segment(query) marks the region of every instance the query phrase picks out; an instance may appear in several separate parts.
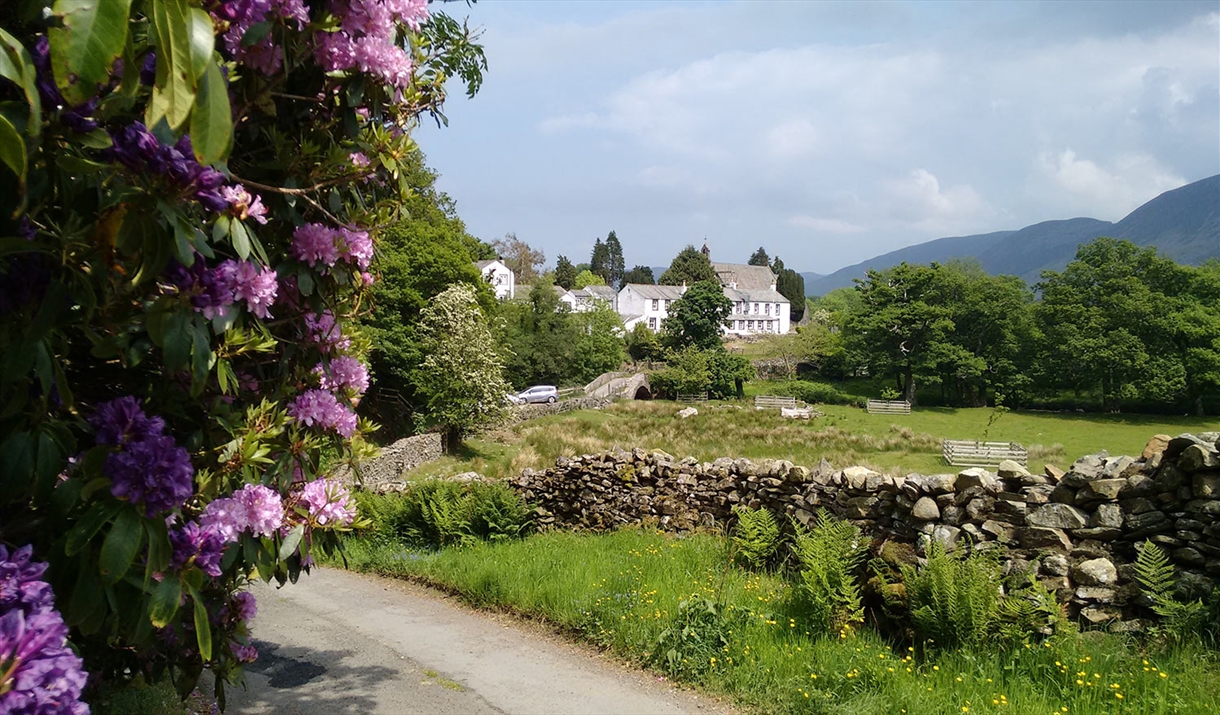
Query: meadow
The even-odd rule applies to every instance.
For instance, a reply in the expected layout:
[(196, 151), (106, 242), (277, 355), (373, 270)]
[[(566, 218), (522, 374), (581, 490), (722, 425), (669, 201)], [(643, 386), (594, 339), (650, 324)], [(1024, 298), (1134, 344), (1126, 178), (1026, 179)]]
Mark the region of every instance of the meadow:
[(538, 469), (552, 466), (556, 457), (605, 451), (614, 447), (660, 449), (679, 457), (691, 455), (708, 462), (718, 457), (775, 458), (815, 467), (823, 457), (837, 468), (858, 464), (891, 474), (953, 472), (941, 457), (941, 439), (983, 439), (1019, 442), (1029, 449), (1029, 468), (1035, 472), (1050, 463), (1065, 468), (1081, 456), (1105, 450), (1112, 454), (1138, 455), (1152, 435), (1220, 430), (1220, 419), (1153, 415), (1000, 411), (989, 408), (917, 408), (909, 415), (875, 415), (850, 406), (818, 405), (824, 415), (807, 422), (781, 418), (777, 411), (755, 411), (749, 402), (715, 402), (699, 406), (700, 415), (682, 421), (674, 415), (685, 406), (667, 401), (621, 401), (601, 410), (575, 411), (521, 423), (469, 440), (461, 454), (423, 465), (410, 474), (412, 478), (444, 475), (471, 470), (493, 477), (511, 477), (527, 467)]
[(381, 533), (347, 540), (347, 557), (353, 568), (417, 580), (456, 593), (476, 607), (508, 611), (547, 622), (567, 634), (597, 644), (624, 660), (732, 700), (753, 712), (942, 715), (949, 713), (1214, 713), (1220, 700), (1220, 673), (1214, 653), (1196, 644), (1175, 646), (1098, 632), (1081, 633), (1069, 626), (1053, 637), (949, 649), (881, 633), (872, 623), (829, 633), (812, 628), (797, 587), (777, 572), (752, 572), (733, 563), (729, 538), (716, 534), (692, 534), (683, 538), (642, 529), (626, 529), (604, 535), (549, 532), (518, 540), (472, 544), (435, 551), (414, 548)]

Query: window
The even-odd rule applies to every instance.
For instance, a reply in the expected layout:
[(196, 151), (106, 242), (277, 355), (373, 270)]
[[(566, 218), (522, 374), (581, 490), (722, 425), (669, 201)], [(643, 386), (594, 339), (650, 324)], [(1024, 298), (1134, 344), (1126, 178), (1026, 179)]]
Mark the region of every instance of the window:
[(769, 303), (765, 304), (765, 313), (766, 315), (770, 315), (771, 311), (771, 305), (772, 304)]
[(659, 310), (659, 300), (657, 299), (652, 299), (651, 304), (652, 310), (655, 311)]
[(755, 321), (751, 320), (749, 321), (748, 322), (748, 330), (753, 331), (754, 329), (754, 325)]
[(672, 302), (671, 300), (664, 300), (663, 305), (665, 310), (668, 311)]
[(655, 331), (657, 327), (657, 319), (654, 317), (649, 317), (649, 328)]
[(752, 314), (753, 314), (757, 315), (759, 311), (759, 304), (757, 303), (753, 303), (752, 308)]

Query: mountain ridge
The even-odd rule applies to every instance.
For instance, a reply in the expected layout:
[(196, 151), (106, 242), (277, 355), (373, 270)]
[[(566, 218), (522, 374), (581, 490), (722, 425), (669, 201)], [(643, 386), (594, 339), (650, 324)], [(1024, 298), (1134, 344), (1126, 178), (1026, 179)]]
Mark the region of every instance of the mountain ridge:
[(1060, 270), (1074, 258), (1078, 246), (1099, 236), (1128, 239), (1140, 246), (1155, 246), (1160, 252), (1181, 263), (1198, 264), (1209, 258), (1220, 258), (1220, 178), (1218, 174), (1163, 193), (1140, 206), (1116, 223), (1085, 217), (1045, 221), (1016, 230), (936, 239), (886, 253), (806, 282), (806, 295), (818, 296), (839, 288), (852, 286), (854, 278), (863, 278), (869, 268), (883, 270), (902, 263), (942, 262), (953, 259), (976, 259), (988, 273), (1017, 275), (1031, 285), (1039, 280), (1044, 270)]

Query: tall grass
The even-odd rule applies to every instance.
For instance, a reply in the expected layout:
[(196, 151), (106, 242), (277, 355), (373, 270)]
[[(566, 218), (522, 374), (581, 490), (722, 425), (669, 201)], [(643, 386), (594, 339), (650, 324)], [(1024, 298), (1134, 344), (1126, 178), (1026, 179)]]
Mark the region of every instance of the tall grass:
[(666, 401), (643, 402), (623, 401), (599, 411), (576, 411), (521, 423), (469, 442), (467, 455), (459, 459), (448, 458), (415, 469), (413, 477), (447, 474), (473, 469), (489, 476), (514, 476), (527, 467), (538, 469), (552, 466), (556, 457), (610, 450), (614, 447), (660, 449), (680, 457), (689, 455), (708, 461), (721, 456), (786, 459), (813, 467), (824, 457), (834, 466), (862, 465), (889, 474), (953, 472), (941, 457), (941, 439), (982, 439), (986, 430), (989, 439), (1021, 442), (1029, 451), (1031, 471), (1039, 471), (1047, 462), (1063, 467), (1083, 455), (1106, 449), (1112, 454), (1139, 454), (1152, 434), (1220, 430), (1220, 421), (1125, 415), (1023, 413), (1005, 413), (988, 428), (991, 409), (918, 408), (910, 415), (874, 415), (857, 408), (831, 405), (818, 406), (825, 416), (806, 422), (781, 418), (777, 411), (754, 411), (749, 403), (713, 403), (701, 407), (699, 416), (681, 421), (674, 416), (682, 406)]
[[(416, 551), (391, 543), (354, 539), (349, 541), (348, 558), (357, 568), (418, 579), (460, 594), (472, 604), (543, 618), (566, 632), (602, 646), (635, 663), (649, 664), (764, 713), (837, 713), (937, 715), (948, 713), (1214, 713), (1220, 698), (1220, 670), (1212, 653), (1188, 647), (1142, 654), (1118, 637), (1097, 633), (1059, 635), (1041, 643), (925, 651), (916, 644), (887, 642), (871, 627), (834, 634), (818, 631), (802, 608), (801, 599), (780, 575), (752, 573), (733, 565), (728, 538), (701, 533), (682, 538), (632, 528), (601, 536), (552, 532), (517, 541), (432, 552)], [(676, 625), (708, 633), (692, 647), (674, 648)], [(690, 662), (694, 653), (704, 653), (708, 662)], [(677, 668), (666, 657), (672, 648), (678, 655)], [(707, 653), (707, 643), (719, 644), (716, 654)]]

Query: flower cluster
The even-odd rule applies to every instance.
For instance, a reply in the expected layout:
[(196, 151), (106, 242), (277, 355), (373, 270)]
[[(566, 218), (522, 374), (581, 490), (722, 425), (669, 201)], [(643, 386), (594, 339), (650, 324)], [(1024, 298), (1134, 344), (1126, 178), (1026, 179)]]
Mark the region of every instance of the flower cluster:
[(83, 715), (89, 712), (88, 706), (79, 700), (86, 679), (81, 660), (66, 645), (68, 630), (61, 616), (54, 608), (54, 597), (50, 586), (41, 578), (47, 567), (46, 563), (30, 563), (32, 549), (29, 545), (10, 553), (6, 547), (0, 545), (0, 666), (0, 713), (69, 713)]
[(243, 301), (251, 314), (263, 319), (270, 318), (270, 308), (274, 303), (279, 289), (275, 271), (264, 268), (251, 261), (226, 260), (214, 268), (208, 269), (202, 258), (198, 258), (190, 268), (175, 264), (168, 272), (169, 281), (181, 292), (189, 294), (195, 310), (210, 319), (227, 314), (227, 308), (238, 301)]
[(173, 146), (163, 145), (140, 121), (136, 121), (112, 135), (113, 146), (107, 150), (108, 157), (117, 161), (133, 172), (146, 172), (165, 178), (175, 190), (191, 197), (207, 209), (217, 213), (225, 212), (229, 207), (229, 203), (221, 193), (221, 189), (226, 183), (226, 176), (210, 167), (200, 165), (195, 158), (189, 136), (184, 134)]
[(324, 310), (320, 315), (305, 314), (304, 318), (307, 339), (319, 345), (319, 349), (325, 352), (331, 352), (337, 350), (345, 350), (351, 346), (351, 339), (343, 335), (341, 328), (330, 310)]
[(274, 43), (272, 34), (268, 33), (256, 43), (244, 42), (247, 33), (254, 25), (279, 19), (292, 22), (300, 29), (309, 23), (308, 10), (302, 0), (215, 0), (210, 7), (211, 16), (223, 30), (223, 40), (225, 48), (234, 59), (267, 75), (275, 74), (282, 68), (282, 52)]
[(301, 501), (305, 503), (311, 517), (317, 524), (337, 526), (351, 524), (356, 516), (356, 507), (347, 488), (338, 482), (330, 479), (318, 479), (305, 485), (301, 494)]
[(220, 561), (223, 554), (224, 542), (216, 528), (192, 522), (170, 533), (170, 539), (173, 549), (171, 567), (179, 570), (193, 564), (210, 577), (219, 577), (221, 573)]
[(158, 417), (145, 415), (135, 397), (126, 396), (101, 404), (89, 420), (94, 429), (97, 443), (103, 445), (117, 445), (119, 450), (107, 456), (102, 469), (112, 482), (111, 493), (117, 498), (144, 505), (146, 513), (150, 516), (169, 511), (182, 505), (192, 494), (194, 470), (187, 451), (176, 444), (172, 437), (162, 434), (166, 424)]
[(362, 72), (380, 77), (386, 83), (401, 89), (410, 83), (413, 65), (411, 57), (395, 40), (397, 22), (403, 22), (416, 32), (427, 17), (427, 0), (335, 0), (331, 7), (340, 19), (340, 30), (333, 32), (320, 32), (315, 35), (318, 61), (325, 71), (357, 69)]
[(349, 356), (340, 356), (331, 360), (328, 365), (320, 362), (312, 371), (320, 376), (320, 384), (323, 389), (332, 391), (351, 390), (361, 395), (368, 389), (369, 381), (367, 368), (358, 360)]
[(282, 527), (284, 516), (284, 508), (281, 496), (274, 490), (263, 485), (247, 484), (230, 497), (216, 499), (209, 504), (199, 518), (201, 524), (215, 530), (222, 542), (229, 543), (236, 541), (241, 533), (248, 531), (257, 536), (270, 536)]
[(287, 410), (288, 414), (302, 424), (326, 430), (332, 430), (344, 437), (350, 437), (355, 431), (357, 423), (356, 415), (349, 409), (340, 403), (334, 395), (323, 390), (311, 389), (298, 396)]
[(315, 222), (300, 226), (294, 233), (293, 250), (298, 259), (314, 267), (322, 266), (323, 270), (333, 267), (339, 260), (358, 266), (362, 270), (367, 269), (373, 256), (373, 245), (368, 232), (347, 228), (331, 229)]

